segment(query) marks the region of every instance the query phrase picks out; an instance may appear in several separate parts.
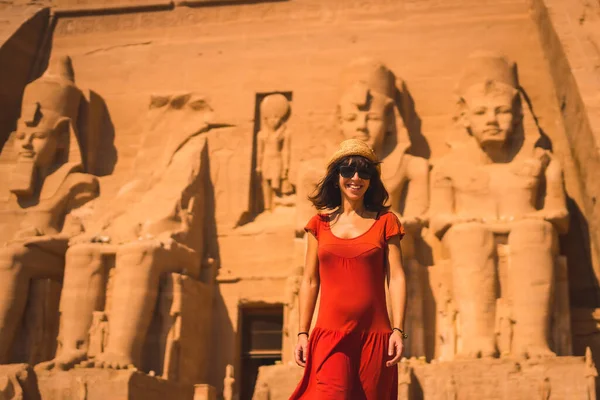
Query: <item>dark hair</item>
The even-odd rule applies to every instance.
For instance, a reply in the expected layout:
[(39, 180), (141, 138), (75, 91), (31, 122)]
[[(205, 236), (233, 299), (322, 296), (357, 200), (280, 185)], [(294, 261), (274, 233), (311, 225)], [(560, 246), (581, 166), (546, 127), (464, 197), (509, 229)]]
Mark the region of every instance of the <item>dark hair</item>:
[(340, 166), (347, 165), (355, 166), (358, 168), (367, 168), (373, 171), (368, 188), (364, 196), (364, 205), (366, 210), (380, 212), (385, 211), (390, 207), (385, 205), (390, 197), (382, 182), (379, 170), (376, 164), (363, 156), (345, 156), (328, 167), (325, 177), (320, 181), (312, 194), (308, 198), (318, 210), (335, 209), (341, 206), (341, 192), (338, 184), (339, 180), (339, 170)]

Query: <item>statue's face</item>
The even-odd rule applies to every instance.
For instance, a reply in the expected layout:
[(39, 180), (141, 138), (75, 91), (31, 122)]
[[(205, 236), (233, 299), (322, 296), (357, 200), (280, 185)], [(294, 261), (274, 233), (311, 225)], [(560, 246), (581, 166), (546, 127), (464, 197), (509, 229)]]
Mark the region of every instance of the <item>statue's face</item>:
[(281, 116), (275, 115), (268, 115), (263, 118), (263, 122), (269, 130), (274, 131), (278, 129), (282, 125), (283, 119)]
[(389, 115), (387, 103), (383, 100), (383, 96), (377, 95), (378, 99), (374, 97), (363, 105), (357, 104), (348, 97), (344, 97), (340, 103), (340, 126), (345, 139), (358, 139), (366, 142), (377, 154), (382, 149), (387, 128), (389, 125)]
[(486, 93), (482, 88), (472, 88), (464, 97), (466, 105), (465, 121), (472, 134), (481, 145), (498, 144), (504, 144), (513, 132), (515, 119), (514, 100), (514, 93), (510, 90), (497, 90)]
[(19, 160), (29, 161), (40, 167), (48, 167), (53, 163), (59, 146), (58, 136), (54, 130), (46, 128), (34, 127), (21, 127), (16, 135), (15, 145)]

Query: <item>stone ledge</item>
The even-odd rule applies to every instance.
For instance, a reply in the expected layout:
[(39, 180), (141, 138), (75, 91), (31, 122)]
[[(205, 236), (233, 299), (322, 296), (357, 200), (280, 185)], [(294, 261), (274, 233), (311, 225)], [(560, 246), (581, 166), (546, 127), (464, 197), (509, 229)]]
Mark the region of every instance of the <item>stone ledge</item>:
[(38, 372), (37, 378), (41, 398), (45, 400), (104, 400), (108, 399), (115, 400), (161, 400), (165, 399), (182, 400), (194, 400), (194, 385), (183, 385), (147, 375), (141, 372), (133, 370), (90, 369), (78, 368), (70, 371), (58, 371)]
[(410, 385), (414, 385), (411, 391), (415, 399), (424, 398), (428, 400), (467, 399), (505, 400), (548, 399), (543, 396), (547, 393), (554, 400), (587, 399), (588, 393), (585, 358), (581, 357), (557, 357), (536, 361), (532, 360), (484, 359), (423, 364), (413, 363), (412, 368), (414, 377)]

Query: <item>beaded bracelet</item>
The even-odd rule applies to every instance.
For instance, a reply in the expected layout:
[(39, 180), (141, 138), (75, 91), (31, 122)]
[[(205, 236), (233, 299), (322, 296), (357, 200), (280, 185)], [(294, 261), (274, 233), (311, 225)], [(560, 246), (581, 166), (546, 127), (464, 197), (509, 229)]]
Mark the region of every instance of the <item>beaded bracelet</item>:
[(394, 327), (392, 330), (392, 332), (396, 330), (402, 335), (400, 336), (404, 339), (407, 339), (408, 337), (408, 336), (402, 329)]

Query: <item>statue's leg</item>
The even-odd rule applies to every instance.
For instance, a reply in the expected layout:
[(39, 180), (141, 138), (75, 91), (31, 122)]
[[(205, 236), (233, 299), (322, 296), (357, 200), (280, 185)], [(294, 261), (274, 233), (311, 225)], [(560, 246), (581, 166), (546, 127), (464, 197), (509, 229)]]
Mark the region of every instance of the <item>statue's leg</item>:
[(466, 223), (451, 227), (443, 238), (443, 242), (449, 251), (452, 269), (453, 294), (456, 301), (460, 320), (462, 343), (462, 349), (457, 356), (466, 358), (491, 357), (496, 356), (495, 335), (495, 308), (497, 293), (497, 283), (495, 245), (493, 234), (486, 229), (485, 225), (478, 223)]
[(107, 266), (106, 259), (113, 247), (99, 244), (86, 243), (72, 246), (67, 250), (63, 286), (60, 303), (61, 312), (59, 330), (59, 340), (61, 344), (54, 360), (39, 364), (37, 368), (48, 369), (56, 367), (62, 369), (68, 369), (87, 357), (88, 344), (88, 334), (91, 326), (93, 311), (103, 310), (106, 287), (107, 273)]
[(549, 348), (548, 339), (554, 276), (554, 258), (557, 246), (557, 234), (550, 222), (534, 220), (525, 220), (514, 224), (508, 240), (510, 250), (509, 289), (513, 304), (512, 314), (515, 321), (514, 328), (512, 352), (518, 355), (529, 357), (541, 357), (554, 355)]
[(159, 241), (141, 241), (121, 246), (117, 252), (115, 278), (109, 314), (109, 337), (106, 351), (98, 357), (96, 365), (102, 367), (117, 368), (126, 368), (132, 365), (140, 367), (141, 354), (158, 296), (159, 282), (161, 275), (166, 273), (197, 270), (197, 264), (201, 263), (195, 252), (174, 242), (165, 248)]
[(270, 180), (263, 179), (261, 183), (262, 193), (263, 193), (264, 209), (267, 210), (272, 210), (273, 206), (272, 207), (273, 197), (273, 189), (272, 189)]
[[(415, 239), (412, 232), (408, 232), (401, 241), (403, 260), (405, 264), (407, 299), (405, 323), (405, 329), (409, 337), (407, 341), (408, 346), (404, 349), (407, 357), (418, 357), (425, 356), (425, 340), (423, 320), (424, 284), (424, 269), (420, 263), (416, 260), (415, 243)], [(391, 306), (391, 302), (388, 298), (389, 303)]]
[(0, 248), (0, 364), (9, 363), (10, 351), (15, 335), (20, 324), (27, 301), (30, 281), (33, 278), (60, 278), (63, 266), (63, 258), (35, 247), (27, 247), (19, 244), (11, 246)]

